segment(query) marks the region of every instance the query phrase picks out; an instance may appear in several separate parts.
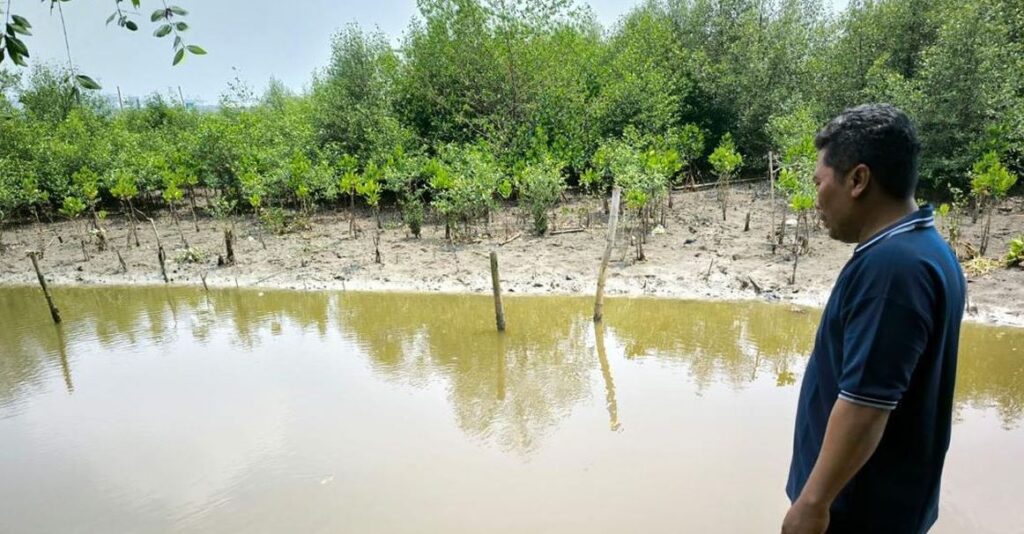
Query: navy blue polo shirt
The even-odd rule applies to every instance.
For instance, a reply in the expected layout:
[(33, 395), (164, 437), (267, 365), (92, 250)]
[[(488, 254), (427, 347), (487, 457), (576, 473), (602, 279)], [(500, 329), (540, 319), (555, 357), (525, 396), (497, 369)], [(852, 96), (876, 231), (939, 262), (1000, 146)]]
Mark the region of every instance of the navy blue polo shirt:
[(839, 275), (821, 319), (814, 346), (801, 386), (787, 493), (792, 501), (799, 496), (819, 455), (831, 410), (838, 399), (891, 412), (884, 434), (874, 454), (839, 494), (831, 509), (834, 527), (853, 532), (890, 533), (923, 533), (937, 520), (940, 477), (949, 443), (959, 334), (966, 296), (966, 283), (955, 254), (934, 228), (934, 214), (930, 205), (904, 218), (859, 245)]

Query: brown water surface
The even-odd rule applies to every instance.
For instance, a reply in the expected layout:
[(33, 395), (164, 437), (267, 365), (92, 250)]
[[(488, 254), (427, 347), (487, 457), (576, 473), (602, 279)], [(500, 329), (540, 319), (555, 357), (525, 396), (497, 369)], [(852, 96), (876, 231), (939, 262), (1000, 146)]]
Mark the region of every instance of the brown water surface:
[[(715, 532), (776, 532), (787, 505), (784, 492), (798, 386), (816, 326), (817, 312), (763, 304), (701, 303), (645, 299), (610, 300), (603, 327), (589, 322), (590, 299), (528, 297), (506, 298), (509, 332), (494, 333), (492, 300), (476, 296), (243, 291), (152, 288), (57, 288), (54, 294), (67, 322), (54, 327), (36, 288), (0, 288), (0, 532)], [(953, 439), (943, 485), (938, 533), (1023, 532), (1024, 518), (1024, 331), (967, 325), (963, 334)]]

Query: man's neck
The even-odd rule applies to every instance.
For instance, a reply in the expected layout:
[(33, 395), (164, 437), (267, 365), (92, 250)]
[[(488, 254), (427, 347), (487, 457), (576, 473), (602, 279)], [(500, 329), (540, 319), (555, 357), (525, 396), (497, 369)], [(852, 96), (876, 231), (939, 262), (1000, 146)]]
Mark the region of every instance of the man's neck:
[(857, 243), (863, 243), (883, 229), (889, 226), (910, 214), (918, 210), (916, 203), (912, 198), (902, 202), (896, 202), (883, 204), (873, 213), (861, 229)]

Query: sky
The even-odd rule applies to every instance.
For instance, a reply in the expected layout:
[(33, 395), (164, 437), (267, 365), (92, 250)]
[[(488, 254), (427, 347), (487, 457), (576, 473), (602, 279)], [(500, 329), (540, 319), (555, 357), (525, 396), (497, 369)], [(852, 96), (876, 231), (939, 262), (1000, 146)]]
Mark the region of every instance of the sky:
[[(190, 27), (183, 35), (187, 43), (201, 45), (209, 53), (204, 56), (188, 56), (180, 65), (172, 67), (172, 36), (159, 39), (151, 35), (157, 24), (149, 22), (149, 14), (163, 4), (150, 0), (142, 0), (141, 14), (132, 18), (141, 26), (134, 33), (104, 22), (114, 10), (114, 0), (75, 0), (62, 3), (72, 58), (79, 71), (91, 76), (104, 86), (104, 93), (115, 95), (118, 87), (125, 96), (143, 96), (156, 92), (177, 96), (179, 85), (186, 100), (213, 104), (236, 76), (260, 94), (272, 76), (297, 92), (308, 86), (315, 70), (324, 67), (329, 60), (332, 35), (345, 25), (354, 21), (365, 29), (378, 28), (397, 44), (417, 11), (415, 0), (298, 0), (291, 2), (276, 0), (174, 0), (170, 3), (189, 10), (186, 20)], [(29, 61), (67, 62), (60, 20), (56, 9), (51, 15), (48, 2), (35, 0), (12, 0), (12, 12), (30, 20), (33, 35), (24, 39), (32, 55)], [(588, 0), (601, 24), (608, 28), (640, 1), (636, 0)], [(845, 7), (847, 0), (823, 0), (835, 10)]]

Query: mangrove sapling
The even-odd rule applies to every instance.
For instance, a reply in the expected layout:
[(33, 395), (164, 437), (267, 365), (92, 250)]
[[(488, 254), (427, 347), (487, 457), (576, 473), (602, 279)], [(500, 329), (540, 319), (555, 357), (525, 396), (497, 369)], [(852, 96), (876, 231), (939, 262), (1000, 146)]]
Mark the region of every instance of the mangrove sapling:
[[(517, 178), (521, 201), (525, 203), (531, 215), (534, 233), (539, 236), (545, 235), (549, 230), (549, 211), (556, 203), (565, 189), (565, 182), (561, 174), (561, 165), (550, 160), (545, 162), (529, 166), (522, 170)], [(510, 184), (507, 189), (512, 189)]]
[(992, 214), (998, 202), (1004, 198), (1011, 187), (1016, 183), (1017, 179), (1001, 162), (998, 155), (995, 151), (989, 151), (973, 165), (971, 173), (971, 181), (972, 193), (977, 203), (978, 211), (984, 212), (986, 218), (979, 247), (979, 255), (984, 256), (988, 248), (991, 231)]
[(167, 203), (180, 238), (185, 249), (189, 249), (190, 247), (185, 237), (180, 225), (180, 221), (177, 212), (177, 203), (182, 200), (184, 195), (179, 185), (181, 181), (177, 173), (166, 169), (163, 173), (163, 184), (164, 188), (162, 194), (163, 198)]
[(722, 138), (717, 148), (713, 151), (708, 160), (718, 176), (718, 195), (721, 206), (723, 222), (727, 217), (727, 212), (730, 180), (743, 164), (743, 158), (736, 150), (735, 144), (730, 133), (726, 133)]
[(103, 252), (106, 248), (107, 244), (106, 233), (100, 222), (100, 216), (97, 212), (96, 208), (99, 198), (99, 177), (90, 170), (86, 168), (82, 168), (72, 176), (72, 183), (78, 191), (90, 215), (90, 220), (98, 239), (98, 251)]
[(138, 195), (138, 189), (134, 179), (126, 170), (116, 170), (113, 176), (114, 185), (110, 189), (110, 193), (119, 200), (124, 210), (127, 214), (127, 223), (129, 227), (126, 246), (130, 246), (133, 237), (136, 248), (140, 246), (137, 230), (138, 223), (135, 217), (135, 210), (131, 199)]
[[(82, 200), (74, 196), (67, 196), (64, 200), (60, 209), (60, 213), (68, 219), (74, 226), (78, 218), (86, 209), (85, 204)], [(78, 235), (85, 262), (91, 259), (88, 253), (85, 240), (85, 236), (87, 233), (84, 220)]]

